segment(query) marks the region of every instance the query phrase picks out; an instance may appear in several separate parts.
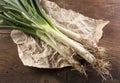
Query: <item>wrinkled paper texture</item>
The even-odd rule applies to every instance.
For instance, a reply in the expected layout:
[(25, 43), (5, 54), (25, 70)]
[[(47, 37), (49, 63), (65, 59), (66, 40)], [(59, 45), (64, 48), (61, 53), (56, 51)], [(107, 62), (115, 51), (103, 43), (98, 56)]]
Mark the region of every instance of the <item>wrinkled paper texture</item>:
[[(21, 31), (15, 30), (14, 29), (11, 33), (11, 36), (13, 40), (17, 45), (18, 49), (18, 53), (20, 58), (22, 61), (24, 65), (29, 66), (41, 68), (60, 68), (68, 66), (72, 66), (68, 63), (68, 61), (63, 58), (60, 54), (55, 51), (43, 41), (32, 37), (29, 35), (28, 35)], [(99, 42), (99, 40), (102, 36), (104, 26), (109, 23), (109, 21), (97, 20), (87, 17), (81, 14), (71, 10), (67, 10), (59, 7), (56, 3), (46, 0), (42, 0), (42, 5), (48, 15), (57, 27), (61, 27), (66, 28), (78, 34), (83, 38), (84, 38), (89, 41), (92, 41), (96, 46), (98, 42)]]

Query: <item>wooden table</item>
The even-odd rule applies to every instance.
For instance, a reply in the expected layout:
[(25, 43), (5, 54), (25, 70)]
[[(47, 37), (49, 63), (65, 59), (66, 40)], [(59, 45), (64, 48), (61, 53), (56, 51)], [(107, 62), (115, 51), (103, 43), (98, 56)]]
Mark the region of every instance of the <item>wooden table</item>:
[[(101, 83), (101, 79), (100, 76), (97, 75), (95, 71), (92, 70), (92, 69), (88, 71), (89, 75), (88, 78), (82, 75), (78, 72), (74, 70), (72, 72), (70, 68), (56, 69), (57, 70), (40, 69), (27, 67), (23, 65), (18, 56), (17, 49), (16, 45), (14, 44), (9, 35), (10, 35), (9, 32), (11, 31), (1, 31), (0, 29), (0, 83)], [(72, 9), (85, 15), (93, 18), (100, 19), (109, 20), (111, 21), (106, 27), (104, 30), (104, 34), (103, 37), (100, 42), (99, 45), (104, 47), (108, 49), (107, 53), (109, 56), (112, 66), (111, 73), (113, 77), (113, 80), (108, 80), (102, 83), (120, 83), (120, 0), (51, 0), (54, 1), (62, 7), (69, 9)]]

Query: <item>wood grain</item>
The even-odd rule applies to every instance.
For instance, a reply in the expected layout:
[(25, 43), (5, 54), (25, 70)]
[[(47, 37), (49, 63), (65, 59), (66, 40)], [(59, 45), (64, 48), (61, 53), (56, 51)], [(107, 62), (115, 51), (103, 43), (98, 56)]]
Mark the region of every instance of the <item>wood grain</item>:
[(11, 30), (0, 30), (0, 34), (7, 34), (11, 32)]
[[(71, 68), (65, 68), (56, 70), (40, 69), (23, 66), (23, 65), (18, 56), (17, 49), (16, 45), (13, 43), (9, 35), (10, 34), (3, 34), (4, 32), (6, 33), (6, 31), (2, 31), (2, 35), (1, 33), (0, 36), (0, 83), (101, 83), (101, 79), (99, 75), (95, 74), (97, 73), (91, 69), (87, 72), (89, 73), (88, 78), (82, 75), (78, 72), (74, 70), (71, 70)], [(120, 83), (120, 40), (120, 0), (51, 0), (55, 2), (60, 5), (59, 6), (63, 7), (67, 9), (71, 9), (75, 11), (79, 12), (85, 15), (93, 18), (100, 19), (109, 20), (110, 22), (105, 28), (103, 37), (100, 42), (99, 45), (104, 47), (107, 48), (107, 53), (110, 59), (112, 66), (111, 73), (113, 77), (113, 80), (109, 80), (102, 82), (105, 83)], [(8, 30), (7, 33), (9, 33)]]

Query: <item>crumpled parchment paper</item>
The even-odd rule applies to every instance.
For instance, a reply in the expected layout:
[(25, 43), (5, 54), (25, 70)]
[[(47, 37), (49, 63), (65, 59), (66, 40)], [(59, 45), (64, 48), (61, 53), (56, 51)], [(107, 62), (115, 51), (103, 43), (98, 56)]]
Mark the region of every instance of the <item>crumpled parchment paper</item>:
[[(81, 14), (71, 10), (67, 10), (59, 7), (56, 3), (46, 0), (42, 0), (42, 5), (46, 12), (49, 16), (53, 22), (57, 27), (61, 27), (66, 28), (72, 31), (82, 38), (88, 40), (86, 41), (90, 41), (94, 44), (93, 45), (97, 46), (97, 44), (102, 36), (104, 26), (110, 22), (108, 21), (98, 20), (87, 17)], [(22, 61), (24, 65), (29, 66), (41, 68), (60, 68), (68, 66), (71, 66), (66, 59), (63, 58), (60, 54), (55, 51), (43, 41), (36, 38), (34, 38), (29, 35), (28, 35), (21, 31), (15, 30), (14, 29), (11, 33), (11, 36), (14, 42), (15, 43), (17, 44), (18, 52), (19, 56)]]

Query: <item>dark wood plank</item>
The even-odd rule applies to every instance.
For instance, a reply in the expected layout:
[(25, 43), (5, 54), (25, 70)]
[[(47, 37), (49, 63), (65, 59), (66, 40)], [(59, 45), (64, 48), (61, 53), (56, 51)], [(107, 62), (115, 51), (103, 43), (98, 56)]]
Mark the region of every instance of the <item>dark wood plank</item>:
[[(18, 56), (17, 52), (17, 48), (15, 44), (12, 41), (9, 35), (10, 34), (0, 34), (0, 83), (101, 83), (101, 79), (100, 76), (96, 75), (96, 72), (92, 70), (92, 69), (87, 72), (89, 73), (88, 78), (87, 78), (76, 71), (72, 71), (71, 68), (67, 68), (55, 70), (40, 69), (27, 67), (23, 66), (23, 65)], [(100, 19), (109, 20), (111, 21), (106, 27), (104, 30), (104, 35), (99, 44), (99, 45), (104, 47), (107, 48), (107, 53), (111, 61), (112, 66), (111, 73), (113, 77), (114, 80), (108, 80), (103, 83), (120, 83), (120, 54), (119, 56), (120, 52), (120, 29), (120, 0), (61, 0), (51, 0), (54, 1), (62, 7), (63, 7), (67, 9), (72, 9), (85, 15), (93, 18)]]
[[(63, 3), (64, 4), (63, 2), (65, 2), (67, 3), (70, 2), (70, 3), (74, 3), (77, 4), (77, 3), (102, 3), (103, 4), (103, 3), (109, 3), (109, 4), (119, 4), (120, 3), (120, 0), (74, 0), (74, 1), (73, 0), (62, 0), (62, 1), (61, 0), (50, 0), (50, 1), (53, 1), (59, 4), (59, 3)], [(76, 2), (78, 2), (76, 3)]]
[(0, 34), (7, 34), (11, 32), (11, 30), (0, 30)]

